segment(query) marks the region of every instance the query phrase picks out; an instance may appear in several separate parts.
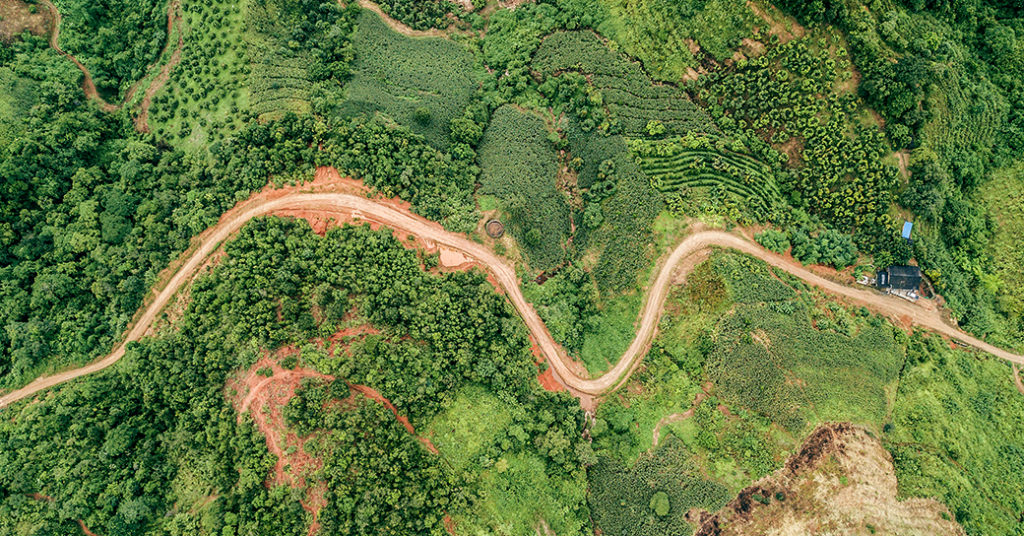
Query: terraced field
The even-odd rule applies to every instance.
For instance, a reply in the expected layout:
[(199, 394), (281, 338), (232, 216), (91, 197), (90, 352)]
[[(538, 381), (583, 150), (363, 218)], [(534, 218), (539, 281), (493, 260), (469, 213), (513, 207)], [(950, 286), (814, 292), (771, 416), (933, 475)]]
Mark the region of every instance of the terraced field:
[(700, 148), (692, 149), (677, 147), (666, 152), (657, 150), (657, 146), (633, 143), (633, 147), (640, 155), (641, 168), (651, 179), (653, 185), (662, 192), (670, 193), (685, 188), (717, 188), (737, 196), (766, 211), (782, 202), (778, 187), (767, 166), (754, 158), (741, 154)]
[(609, 48), (593, 32), (585, 31), (555, 32), (545, 39), (533, 59), (533, 68), (546, 76), (572, 71), (584, 74), (592, 85), (599, 90), (614, 128), (631, 137), (646, 136), (648, 124), (655, 120), (664, 126), (667, 134), (684, 134), (692, 131), (713, 133), (718, 131), (707, 115), (692, 102), (684, 91), (674, 85), (655, 83), (640, 64)]

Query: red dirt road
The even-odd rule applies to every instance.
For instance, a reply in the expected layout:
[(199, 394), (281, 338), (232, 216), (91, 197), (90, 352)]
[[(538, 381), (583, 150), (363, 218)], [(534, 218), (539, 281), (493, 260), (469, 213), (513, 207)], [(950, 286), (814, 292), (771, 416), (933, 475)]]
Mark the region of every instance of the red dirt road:
[(539, 316), (522, 294), (514, 267), (487, 248), (461, 235), (444, 230), (440, 225), (413, 214), (396, 203), (371, 199), (347, 193), (313, 193), (289, 191), (276, 197), (266, 196), (243, 204), (226, 214), (218, 224), (200, 236), (197, 247), (190, 249), (167, 284), (145, 308), (129, 330), (123, 342), (104, 358), (80, 368), (37, 379), (25, 387), (0, 397), (0, 408), (63, 382), (99, 371), (117, 362), (124, 354), (126, 342), (138, 341), (180, 288), (189, 281), (208, 256), (219, 248), (220, 244), (253, 218), (285, 211), (314, 211), (329, 215), (338, 215), (341, 221), (358, 220), (385, 226), (415, 236), (423, 243), (449, 248), (460, 252), (468, 259), (486, 269), (502, 289), (525, 323), (556, 377), (575, 394), (599, 395), (620, 386), (650, 346), (676, 268), (688, 257), (712, 247), (733, 249), (752, 255), (809, 283), (858, 305), (862, 305), (896, 319), (903, 319), (946, 336), (957, 338), (977, 348), (1018, 364), (1024, 364), (1024, 357), (993, 346), (973, 337), (946, 323), (939, 311), (931, 311), (896, 297), (882, 295), (871, 290), (851, 288), (827, 279), (803, 267), (793, 260), (767, 251), (739, 236), (721, 231), (701, 231), (686, 237), (661, 264), (657, 277), (650, 289), (638, 323), (637, 333), (632, 343), (610, 371), (597, 378), (585, 378), (574, 372), (571, 359), (553, 339)]

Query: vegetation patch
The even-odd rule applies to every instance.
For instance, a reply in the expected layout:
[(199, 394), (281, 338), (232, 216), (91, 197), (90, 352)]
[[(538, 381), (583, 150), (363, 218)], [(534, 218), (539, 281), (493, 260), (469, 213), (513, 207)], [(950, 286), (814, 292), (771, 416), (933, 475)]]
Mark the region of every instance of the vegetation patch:
[[(706, 114), (692, 103), (687, 94), (675, 86), (654, 83), (640, 64), (611, 49), (591, 31), (566, 31), (555, 33), (545, 38), (533, 57), (533, 68), (548, 77), (567, 72), (581, 73), (597, 92), (596, 103), (607, 111), (608, 130), (634, 137), (648, 135), (648, 125), (655, 122), (661, 126), (659, 134), (682, 135), (692, 131), (702, 132), (717, 130)], [(600, 118), (593, 118), (593, 127), (601, 123)]]
[(432, 441), (457, 471), (477, 470), (494, 462), (486, 457), (495, 441), (504, 435), (504, 430), (511, 422), (512, 418), (505, 403), (481, 387), (470, 387), (459, 392), (449, 404), (439, 412), (427, 429)]
[(1017, 468), (1024, 466), (1024, 434), (1019, 425), (1024, 416), (1024, 397), (1013, 384), (1011, 366), (990, 356), (980, 356), (960, 350), (951, 350), (939, 337), (915, 336), (908, 346), (908, 366), (900, 381), (890, 425), (886, 426), (885, 444), (893, 454), (901, 495), (912, 497), (935, 497), (948, 505), (956, 519), (970, 535), (1010, 533), (1021, 528), (1020, 512), (1024, 509), (1024, 483), (1018, 478), (1007, 476), (1019, 474)]
[(543, 120), (530, 113), (521, 111), (511, 106), (505, 106), (495, 111), (480, 143), (479, 160), (481, 171), (481, 184), (480, 193), (494, 195), (499, 199), (502, 210), (508, 214), (509, 231), (523, 247), (532, 268), (542, 270), (553, 268), (563, 261), (570, 230), (569, 210), (564, 197), (557, 189), (555, 182), (558, 167), (553, 147), (547, 137), (548, 132)]
[(94, 2), (86, 0), (55, 0), (54, 3), (61, 14), (60, 37), (58, 44), (87, 67), (99, 92), (113, 100), (120, 98), (134, 82), (142, 78), (149, 66), (156, 61), (167, 39), (167, 0), (109, 0), (99, 9)]
[(691, 534), (693, 529), (686, 519), (690, 508), (716, 510), (728, 501), (728, 490), (714, 481), (705, 479), (691, 459), (691, 454), (677, 438), (670, 437), (651, 453), (642, 455), (630, 468), (613, 458), (599, 457), (597, 463), (587, 471), (591, 486), (588, 499), (595, 524), (603, 533), (641, 536), (668, 534)]
[(980, 202), (993, 222), (993, 233), (989, 248), (994, 260), (994, 274), (1000, 282), (996, 290), (997, 308), (1002, 314), (1002, 318), (1008, 325), (997, 331), (1013, 338), (1008, 343), (1019, 348), (1024, 344), (1024, 276), (1020, 267), (1024, 266), (1024, 243), (1019, 238), (1024, 232), (1024, 164), (1018, 163), (996, 173), (991, 181), (979, 190)]
[(427, 30), (433, 28), (443, 28), (448, 26), (452, 19), (448, 17), (461, 9), (456, 3), (446, 0), (381, 0), (376, 2), (383, 12), (402, 23), (416, 30)]
[(601, 5), (608, 13), (595, 25), (601, 33), (614, 39), (632, 56), (639, 58), (658, 79), (677, 82), (692, 68), (708, 61), (722, 61), (731, 57), (743, 38), (749, 35), (755, 20), (753, 12), (742, 2), (732, 2), (725, 0), (684, 0), (670, 3), (647, 0), (635, 2), (620, 0), (602, 0)]
[(358, 29), (353, 37), (352, 46), (355, 53), (351, 79), (346, 85), (344, 101), (337, 113), (371, 114), (380, 112), (416, 133), (424, 136), (434, 147), (445, 148), (450, 144), (451, 121), (462, 116), (478, 86), (479, 66), (471, 51), (461, 44), (442, 38), (410, 38), (391, 30), (379, 16), (369, 11), (363, 11), (357, 21)]
[(850, 64), (842, 47), (825, 39), (805, 38), (769, 47), (764, 55), (736, 64), (734, 69), (716, 71), (699, 80), (697, 94), (724, 130), (738, 133), (769, 164), (784, 164), (785, 171), (779, 170), (780, 185), (792, 204), (819, 216), (827, 223), (845, 231), (857, 230), (861, 242), (886, 244), (885, 239), (896, 235), (886, 214), (893, 199), (898, 175), (896, 167), (882, 163), (890, 148), (878, 128), (863, 125), (854, 119), (858, 107), (856, 95), (830, 92), (840, 72), (849, 77)]
[[(713, 138), (688, 135), (686, 137), (654, 142), (638, 140), (631, 142), (631, 149), (640, 157), (641, 167), (650, 178), (654, 187), (666, 194), (668, 206), (681, 213), (693, 213), (693, 195), (707, 192), (710, 199), (718, 202), (722, 212), (740, 221), (752, 217), (754, 221), (770, 221), (780, 219), (788, 206), (782, 198), (771, 167), (743, 153), (730, 152), (722, 141), (716, 143)], [(729, 213), (727, 198), (738, 201), (741, 213)]]

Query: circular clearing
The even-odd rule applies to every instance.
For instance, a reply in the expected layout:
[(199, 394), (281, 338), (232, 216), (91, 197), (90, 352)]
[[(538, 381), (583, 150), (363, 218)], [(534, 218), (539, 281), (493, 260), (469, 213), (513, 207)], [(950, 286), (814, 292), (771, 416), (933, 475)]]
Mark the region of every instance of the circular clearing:
[(488, 235), (492, 238), (499, 238), (503, 236), (504, 232), (504, 225), (499, 220), (493, 219), (486, 222), (485, 226), (485, 230)]

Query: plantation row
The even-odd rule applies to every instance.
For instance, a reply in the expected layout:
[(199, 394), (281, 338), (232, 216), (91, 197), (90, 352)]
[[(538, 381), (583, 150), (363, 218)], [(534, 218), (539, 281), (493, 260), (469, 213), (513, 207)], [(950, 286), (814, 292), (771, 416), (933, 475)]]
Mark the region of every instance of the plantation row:
[(640, 65), (606, 46), (594, 33), (585, 31), (555, 32), (544, 39), (533, 59), (533, 68), (546, 76), (556, 76), (567, 71), (583, 73), (589, 77), (590, 82), (599, 92), (610, 116), (611, 131), (620, 132), (633, 137), (648, 135), (647, 126), (651, 121), (659, 121), (665, 128), (664, 134), (679, 135), (692, 131), (718, 131), (705, 115), (683, 92), (674, 86), (655, 84)]
[(631, 142), (631, 147), (638, 156), (641, 169), (649, 176), (653, 186), (662, 192), (670, 194), (686, 188), (717, 188), (722, 191), (733, 194), (770, 213), (772, 209), (782, 203), (781, 195), (768, 167), (762, 163), (746, 155), (711, 149), (706, 140), (689, 138), (687, 142), (656, 143), (637, 141)]
[(272, 49), (256, 63), (250, 83), (250, 109), (257, 116), (275, 112), (282, 113), (286, 111), (302, 112), (309, 110), (309, 92), (310, 82), (308, 69), (303, 66), (309, 61), (304, 58), (282, 54), (283, 50)]
[(763, 56), (737, 63), (734, 69), (717, 71), (699, 79), (697, 95), (723, 129), (761, 145), (758, 153), (788, 165), (792, 171), (779, 175), (786, 180), (788, 189), (799, 195), (797, 206), (820, 217), (828, 224), (838, 228), (863, 230), (862, 241), (873, 240), (886, 235), (877, 228), (890, 225), (885, 214), (898, 178), (896, 168), (882, 164), (890, 149), (881, 131), (856, 120), (857, 104), (854, 95), (833, 93), (833, 85), (841, 80), (837, 69), (849, 69), (849, 63), (841, 52), (831, 52), (832, 47), (842, 52), (842, 45), (822, 39), (805, 38), (769, 48)]

